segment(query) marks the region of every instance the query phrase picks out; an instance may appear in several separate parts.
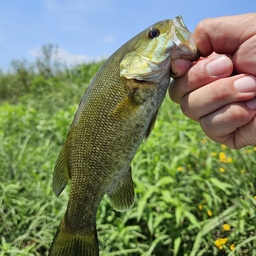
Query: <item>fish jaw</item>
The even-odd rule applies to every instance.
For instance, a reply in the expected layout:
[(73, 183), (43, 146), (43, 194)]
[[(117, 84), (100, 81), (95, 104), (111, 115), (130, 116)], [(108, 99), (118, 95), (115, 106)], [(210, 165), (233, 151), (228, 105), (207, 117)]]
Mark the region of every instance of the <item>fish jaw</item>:
[(169, 50), (172, 51), (171, 55), (171, 59), (178, 58), (193, 61), (197, 60), (199, 57), (199, 53), (198, 51), (191, 32), (188, 30), (184, 22), (183, 21), (182, 16), (177, 16), (177, 17), (173, 19), (173, 26), (172, 26), (170, 31), (169, 36), (173, 41), (175, 45)]

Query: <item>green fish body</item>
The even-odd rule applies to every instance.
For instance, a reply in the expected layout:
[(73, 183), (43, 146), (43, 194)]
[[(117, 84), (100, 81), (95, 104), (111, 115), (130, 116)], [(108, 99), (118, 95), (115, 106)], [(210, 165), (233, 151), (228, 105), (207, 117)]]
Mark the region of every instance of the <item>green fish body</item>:
[(65, 143), (59, 154), (54, 170), (53, 181), (53, 188), (56, 195), (60, 194), (70, 179), (71, 187), (67, 210), (61, 222), (50, 249), (50, 256), (78, 255), (85, 256), (95, 256), (99, 255), (96, 227), (96, 213), (103, 196), (107, 194), (113, 207), (120, 212), (132, 207), (134, 200), (134, 190), (130, 164), (140, 144), (150, 133), (154, 125), (158, 110), (163, 100), (170, 81), (171, 71), (171, 59), (178, 58), (193, 60), (198, 59), (196, 47), (190, 33), (182, 21), (182, 17), (178, 15), (175, 19), (158, 22), (146, 29), (130, 40), (120, 48), (106, 61), (98, 72), (85, 92), (75, 116)]

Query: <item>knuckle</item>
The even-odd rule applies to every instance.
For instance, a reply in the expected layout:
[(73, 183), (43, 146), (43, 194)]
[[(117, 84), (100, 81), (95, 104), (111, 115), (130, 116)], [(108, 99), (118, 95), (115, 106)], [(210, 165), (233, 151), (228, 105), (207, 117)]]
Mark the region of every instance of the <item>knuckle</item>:
[(189, 117), (189, 106), (188, 105), (187, 96), (183, 97), (181, 101), (181, 105), (179, 106), (181, 106), (181, 110), (183, 114)]
[(198, 114), (190, 104), (189, 101), (189, 95), (190, 94), (186, 95), (181, 99), (181, 103), (180, 105), (182, 113), (186, 116), (195, 121), (198, 121), (197, 113)]
[(177, 103), (179, 103), (179, 98), (178, 94), (179, 96), (178, 90), (179, 88), (178, 81), (175, 80), (177, 79), (172, 79), (172, 80), (169, 86), (168, 90), (169, 96), (171, 100)]
[(230, 102), (232, 97), (233, 99), (236, 94), (236, 93), (233, 89), (233, 87), (229, 86), (229, 82), (227, 80), (224, 84), (224, 80), (222, 79), (213, 82), (211, 87), (209, 87), (209, 92), (208, 92), (211, 96), (212, 101)]

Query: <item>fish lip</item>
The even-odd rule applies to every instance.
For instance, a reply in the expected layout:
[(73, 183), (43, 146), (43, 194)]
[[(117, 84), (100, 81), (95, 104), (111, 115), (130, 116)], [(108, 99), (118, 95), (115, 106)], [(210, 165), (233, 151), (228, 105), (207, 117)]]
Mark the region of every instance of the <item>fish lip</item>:
[(200, 54), (194, 42), (192, 34), (191, 37), (186, 41), (179, 44), (180, 45), (175, 44), (175, 45), (171, 50), (173, 51), (172, 54), (170, 61), (170, 73), (174, 75), (175, 75), (175, 72), (173, 72), (172, 65), (172, 60), (175, 59), (179, 59), (188, 60), (192, 62), (197, 60), (200, 58)]
[(187, 39), (188, 40), (182, 42), (180, 41), (174, 41), (173, 43), (167, 51), (171, 52), (170, 53), (171, 59), (183, 59), (193, 61), (197, 60), (200, 58), (200, 54), (197, 48), (192, 35)]
[[(200, 58), (200, 54), (198, 50), (194, 51), (194, 52), (190, 50), (186, 47), (185, 48), (179, 49), (175, 48), (176, 52), (171, 58), (170, 61), (171, 63), (173, 59), (181, 59), (188, 60), (192, 62), (198, 60)], [(170, 68), (171, 70), (171, 67)]]
[[(187, 52), (182, 52), (179, 57), (179, 59), (183, 59), (187, 60), (194, 61), (198, 60), (200, 57), (200, 55), (198, 51), (195, 53), (189, 51)], [(176, 58), (171, 58), (174, 59)], [(178, 59), (177, 57), (176, 59)]]

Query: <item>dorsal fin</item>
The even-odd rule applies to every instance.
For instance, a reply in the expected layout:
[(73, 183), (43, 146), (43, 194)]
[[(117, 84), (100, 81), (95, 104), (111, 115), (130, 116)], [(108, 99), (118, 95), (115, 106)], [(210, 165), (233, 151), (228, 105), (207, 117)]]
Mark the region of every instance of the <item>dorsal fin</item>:
[(55, 164), (52, 182), (53, 189), (55, 194), (58, 196), (60, 195), (60, 194), (66, 186), (70, 177), (69, 176), (68, 158), (67, 147), (67, 143), (68, 139), (67, 139), (58, 156), (57, 160)]

